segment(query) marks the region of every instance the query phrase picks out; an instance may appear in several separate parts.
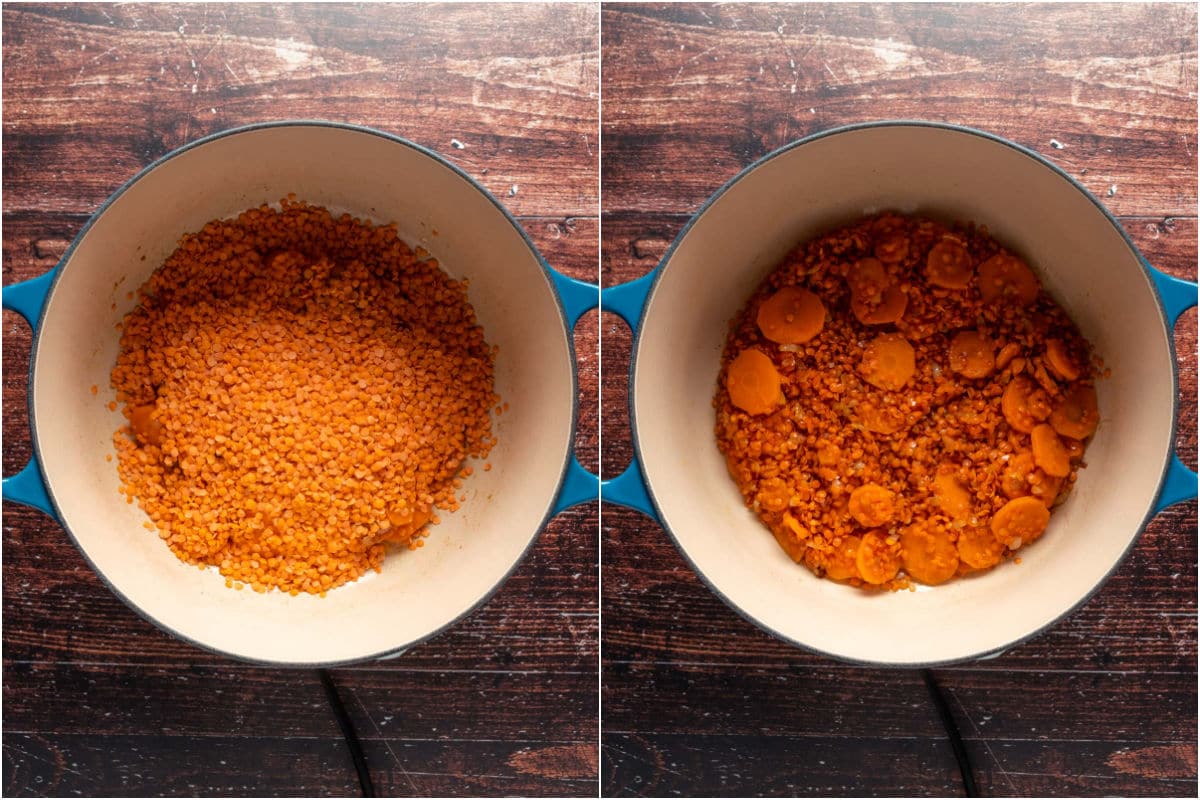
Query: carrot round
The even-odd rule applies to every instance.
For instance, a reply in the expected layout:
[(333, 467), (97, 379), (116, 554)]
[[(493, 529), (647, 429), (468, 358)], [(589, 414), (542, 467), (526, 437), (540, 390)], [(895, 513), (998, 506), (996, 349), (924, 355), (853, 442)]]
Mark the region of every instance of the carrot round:
[(864, 527), (870, 528), (884, 525), (893, 519), (896, 511), (895, 494), (880, 485), (868, 483), (855, 489), (850, 495), (848, 508), (851, 515)]
[(987, 569), (999, 563), (1005, 549), (1005, 545), (997, 539), (987, 527), (965, 527), (960, 533), (956, 545), (960, 561), (973, 568), (980, 570)]
[(994, 537), (1010, 549), (1016, 549), (1035, 540), (1044, 532), (1050, 517), (1050, 512), (1039, 499), (1032, 497), (1021, 497), (1009, 501), (993, 516), (990, 525)]
[(890, 435), (905, 427), (907, 423), (903, 412), (894, 407), (880, 407), (870, 402), (860, 402), (855, 410), (856, 416), (865, 429), (879, 434)]
[(863, 535), (857, 547), (855, 560), (858, 574), (867, 583), (878, 585), (893, 579), (899, 571), (901, 564), (898, 542), (890, 543), (885, 532), (878, 530), (872, 530)]
[(809, 341), (820, 333), (826, 320), (826, 310), (820, 298), (812, 292), (799, 287), (789, 286), (776, 291), (760, 305), (757, 315), (757, 325), (768, 340), (782, 344), (797, 344)]
[(848, 269), (846, 276), (847, 283), (853, 294), (877, 298), (894, 282), (887, 273), (881, 261), (872, 257), (866, 257), (858, 261)]
[(1030, 494), (1030, 479), (1037, 467), (1034, 461), (1032, 453), (1028, 451), (1022, 451), (1010, 456), (1000, 477), (1000, 489), (1005, 496), (1012, 499)]
[(975, 330), (964, 330), (956, 334), (952, 339), (949, 346), (948, 357), (950, 368), (965, 377), (973, 379), (984, 378), (992, 373), (995, 365), (994, 346), (989, 338)]
[(847, 282), (851, 290), (851, 309), (855, 316), (861, 323), (873, 325), (893, 323), (901, 319), (907, 307), (908, 296), (887, 273), (879, 259), (869, 257), (860, 260), (851, 268), (847, 275)]
[(1032, 450), (1034, 463), (1048, 475), (1055, 477), (1066, 477), (1070, 471), (1070, 456), (1053, 427), (1044, 423), (1036, 426), (1031, 433)]
[(857, 565), (857, 552), (861, 542), (861, 537), (852, 535), (842, 537), (840, 544), (834, 546), (832, 551), (827, 554), (825, 565), (826, 576), (835, 580), (846, 580), (859, 576)]
[(1035, 481), (1030, 483), (1030, 489), (1032, 496), (1037, 497), (1048, 508), (1052, 508), (1058, 497), (1065, 478), (1049, 475), (1040, 470), (1034, 473)]
[(878, 336), (868, 344), (864, 350), (859, 370), (867, 382), (880, 389), (895, 391), (904, 387), (915, 373), (915, 355), (913, 347), (903, 336), (893, 333), (886, 333)]
[(802, 563), (807, 546), (801, 533), (806, 533), (800, 524), (790, 514), (784, 513), (783, 525), (779, 526), (772, 525), (770, 528), (777, 542), (790, 558), (797, 563)]
[(1049, 422), (1056, 432), (1071, 439), (1082, 440), (1092, 435), (1099, 424), (1099, 414), (1096, 395), (1094, 387), (1084, 384), (1074, 384), (1064, 395), (1049, 416)]
[(729, 365), (726, 380), (726, 384), (732, 404), (752, 415), (768, 414), (784, 402), (781, 386), (781, 378), (771, 359), (758, 348), (749, 348), (738, 355)]
[(895, 323), (901, 319), (907, 307), (908, 295), (898, 286), (891, 286), (884, 291), (877, 301), (862, 295), (851, 295), (851, 310), (860, 322), (871, 325)]
[(994, 302), (1000, 300), (1010, 300), (1020, 305), (1029, 305), (1037, 299), (1040, 287), (1039, 281), (1029, 268), (1023, 261), (1009, 253), (1000, 253), (983, 262), (979, 269), (979, 284), (980, 294), (986, 302)]
[(917, 524), (906, 527), (901, 533), (901, 544), (902, 562), (905, 570), (913, 579), (928, 585), (937, 585), (953, 577), (957, 570), (959, 559), (957, 548), (945, 531)]
[(136, 439), (143, 444), (160, 445), (162, 440), (163, 427), (155, 414), (157, 407), (153, 404), (132, 407), (130, 414), (130, 423)]
[(934, 499), (938, 506), (945, 514), (953, 519), (960, 520), (969, 517), (972, 507), (972, 494), (962, 485), (952, 468), (940, 470), (934, 477)]
[(1080, 376), (1080, 369), (1073, 355), (1068, 349), (1065, 343), (1058, 339), (1048, 339), (1046, 345), (1045, 362), (1050, 371), (1065, 381), (1074, 381)]
[(1008, 424), (1015, 430), (1028, 434), (1040, 421), (1035, 415), (1034, 393), (1041, 390), (1032, 379), (1022, 373), (1016, 376), (1006, 385), (1001, 398), (1001, 410)]
[(909, 250), (909, 240), (907, 236), (897, 233), (880, 240), (874, 248), (874, 254), (880, 260), (886, 263), (899, 263), (907, 257)]
[(927, 256), (925, 274), (926, 280), (932, 285), (944, 288), (959, 290), (967, 288), (974, 273), (973, 267), (969, 252), (960, 242), (952, 238), (945, 238), (931, 248)]

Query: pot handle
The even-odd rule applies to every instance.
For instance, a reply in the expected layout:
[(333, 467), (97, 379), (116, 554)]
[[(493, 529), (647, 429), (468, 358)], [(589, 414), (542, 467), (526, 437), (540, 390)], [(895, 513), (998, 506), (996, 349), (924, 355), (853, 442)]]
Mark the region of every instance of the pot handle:
[[(3, 309), (18, 312), (29, 324), (36, 332), (48, 291), (57, 268), (32, 279), (3, 287), (2, 296)], [(56, 518), (40, 469), (35, 458), (31, 459), (22, 470), (13, 476), (4, 478), (0, 486), (0, 495), (5, 499), (38, 509)]]
[[(1156, 269), (1143, 260), (1160, 298), (1169, 324), (1173, 329), (1180, 315), (1186, 310), (1197, 305), (1199, 287), (1196, 283), (1172, 277)], [(1172, 505), (1196, 498), (1198, 489), (1198, 474), (1185, 466), (1177, 455), (1173, 454), (1155, 506), (1155, 514)]]
[[(543, 260), (542, 264), (551, 278), (555, 290), (562, 305), (569, 329), (573, 330), (579, 319), (585, 312), (598, 306), (600, 301), (599, 286), (566, 276), (554, 269)], [(572, 453), (557, 497), (552, 508), (552, 515), (556, 515), (564, 510), (583, 503), (599, 499), (600, 478), (582, 467), (576, 456)]]
[[(654, 507), (643, 475), (639, 458), (636, 454), (627, 468), (615, 478), (600, 482), (600, 494), (603, 501), (608, 501), (639, 511), (661, 524), (661, 520)], [(639, 278), (601, 291), (601, 310), (614, 312), (623, 319), (636, 336), (650, 289), (657, 275), (657, 268)]]

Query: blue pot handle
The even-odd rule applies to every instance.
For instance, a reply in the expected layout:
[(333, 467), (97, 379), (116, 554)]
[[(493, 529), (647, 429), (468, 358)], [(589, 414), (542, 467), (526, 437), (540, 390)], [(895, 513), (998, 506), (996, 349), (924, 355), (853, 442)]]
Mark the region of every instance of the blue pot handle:
[[(655, 509), (643, 476), (639, 459), (635, 454), (633, 461), (619, 476), (601, 483), (600, 490), (602, 501), (609, 501), (641, 512), (661, 524), (661, 520)], [(636, 336), (650, 289), (658, 272), (657, 268), (638, 279), (602, 290), (601, 295), (601, 310), (619, 314)]]
[[(589, 310), (598, 307), (600, 300), (598, 286), (569, 277), (557, 271), (543, 260), (543, 265), (550, 277), (563, 308), (569, 328), (573, 330), (581, 316)], [(582, 467), (576, 456), (572, 454), (559, 492), (552, 509), (553, 515), (577, 505), (599, 499), (599, 478)]]
[[(1198, 284), (1172, 277), (1156, 269), (1143, 260), (1158, 292), (1169, 325), (1173, 328), (1182, 312), (1197, 305), (1198, 295)], [(1155, 506), (1155, 514), (1172, 505), (1197, 498), (1198, 490), (1198, 474), (1185, 466), (1177, 456), (1173, 454)]]
[(633, 333), (637, 333), (648, 294), (658, 272), (657, 268), (642, 277), (629, 282), (602, 290), (601, 310), (616, 312), (627, 324)]
[[(18, 312), (36, 332), (48, 291), (58, 267), (36, 278), (3, 287), (2, 297), (3, 309)], [(14, 476), (4, 478), (0, 487), (0, 497), (38, 509), (56, 518), (41, 472), (35, 459), (31, 459), (29, 463)]]

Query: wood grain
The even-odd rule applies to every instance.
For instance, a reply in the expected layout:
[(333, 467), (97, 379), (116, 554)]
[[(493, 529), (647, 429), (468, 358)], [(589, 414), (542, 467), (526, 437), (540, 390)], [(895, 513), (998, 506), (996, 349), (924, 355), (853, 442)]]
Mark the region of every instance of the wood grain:
[(1120, 215), (1196, 216), (1196, 174), (1179, 168), (1195, 158), (1195, 10), (1185, 5), (1130, 4), (1082, 8), (1056, 4), (988, 5), (968, 10), (922, 4), (851, 5), (795, 4), (695, 5), (682, 9), (636, 5), (607, 6), (604, 14), (603, 169), (605, 211), (693, 211), (720, 185), (747, 164), (795, 138), (841, 125), (888, 118), (948, 121), (980, 127), (1049, 155)]
[[(103, 5), (6, 5), (4, 10), (3, 273), (6, 285), (50, 270), (103, 199), (154, 159), (205, 134), (267, 119), (314, 118), (370, 125), (430, 147), (461, 167), (513, 211), (547, 261), (573, 278), (596, 281), (598, 237), (598, 8), (584, 5)], [(352, 795), (360, 792), (353, 765), (315, 672), (249, 667), (194, 648), (159, 631), (124, 606), (94, 575), (62, 529), (40, 512), (5, 503), (3, 518), (4, 795)], [(555, 517), (514, 575), (488, 603), (443, 634), (395, 659), (332, 672), (363, 742), (375, 787), (381, 795), (496, 796), (595, 796), (597, 775), (598, 507), (592, 502)], [(3, 313), (3, 473), (12, 475), (31, 456), (25, 400), (30, 332), (17, 314)], [(597, 392), (599, 327), (594, 312), (575, 329), (581, 405), (576, 450), (586, 467), (598, 468)]]
[[(1103, 200), (1150, 262), (1172, 275), (1196, 281), (1196, 11), (1189, 6), (746, 4), (611, 4), (602, 11), (603, 133), (602, 283), (610, 287), (651, 271), (697, 208), (732, 175), (762, 155), (806, 134), (849, 123), (888, 118), (942, 119), (999, 133), (1052, 159)], [(954, 795), (963, 791), (948, 741), (918, 674), (842, 664), (789, 646), (740, 618), (699, 581), (662, 528), (634, 511), (606, 506), (602, 521), (602, 784), (605, 795)], [(966, 744), (981, 791), (987, 795), (1193, 795), (1196, 783), (1196, 505), (1195, 501), (1170, 508), (1151, 522), (1124, 563), (1095, 597), (1061, 623), (995, 659), (934, 671)], [(632, 458), (626, 385), (633, 337), (617, 317), (602, 316), (602, 471), (615, 476)], [(1181, 404), (1176, 448), (1186, 462), (1196, 465), (1196, 313), (1189, 310), (1175, 329)]]

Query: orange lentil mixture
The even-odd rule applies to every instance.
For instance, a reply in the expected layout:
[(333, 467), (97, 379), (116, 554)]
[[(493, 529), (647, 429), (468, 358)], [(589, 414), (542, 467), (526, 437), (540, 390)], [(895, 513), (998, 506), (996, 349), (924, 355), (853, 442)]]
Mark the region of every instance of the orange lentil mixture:
[(139, 291), (140, 302), (123, 320), (120, 352), (110, 380), (127, 421), (114, 436), (123, 493), (150, 516), (148, 524), (183, 562), (218, 569), (230, 587), (320, 594), (381, 567), (388, 546), (418, 548), (440, 509), (455, 510), (468, 457), (484, 458), (495, 444), (489, 411), (501, 401), (493, 389), (493, 351), (467, 299), (467, 282), (450, 279), (427, 253), (404, 244), (393, 225), (375, 225), (287, 197), (279, 210), (264, 205), (187, 235)]
[(862, 587), (915, 588), (913, 582), (932, 585), (995, 566), (1043, 534), (1053, 508), (1065, 499), (1083, 465), (1084, 447), (1099, 423), (1091, 348), (1025, 262), (973, 224), (946, 225), (931, 220), (884, 212), (797, 246), (757, 290), (731, 325), (714, 402), (718, 445), (745, 500), (791, 558), (821, 576)]

